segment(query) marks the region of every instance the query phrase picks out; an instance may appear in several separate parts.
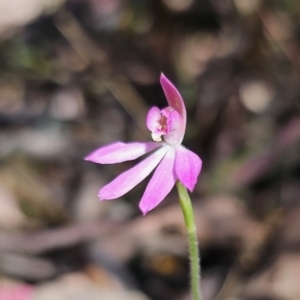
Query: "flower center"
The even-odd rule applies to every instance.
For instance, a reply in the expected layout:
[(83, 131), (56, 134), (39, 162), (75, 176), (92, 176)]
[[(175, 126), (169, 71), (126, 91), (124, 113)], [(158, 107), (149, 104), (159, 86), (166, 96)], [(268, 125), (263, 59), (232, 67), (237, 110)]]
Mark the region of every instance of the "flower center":
[(157, 130), (159, 133), (159, 130), (162, 134), (166, 134), (168, 132), (167, 117), (163, 115), (162, 114), (160, 120), (158, 120)]
[(157, 107), (153, 107), (149, 112), (147, 118), (147, 126), (148, 128), (151, 132), (152, 139), (157, 142), (163, 141), (162, 140), (162, 136), (164, 136), (165, 141), (167, 136), (167, 135), (175, 131), (178, 127), (180, 117), (177, 111), (175, 110), (171, 107), (167, 107), (161, 110), (160, 111)]

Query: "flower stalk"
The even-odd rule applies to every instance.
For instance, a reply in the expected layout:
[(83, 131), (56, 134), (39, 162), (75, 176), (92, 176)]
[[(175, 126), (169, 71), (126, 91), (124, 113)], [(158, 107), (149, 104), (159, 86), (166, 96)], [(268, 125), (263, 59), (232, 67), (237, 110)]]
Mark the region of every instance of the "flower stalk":
[(194, 214), (192, 204), (186, 188), (177, 180), (176, 185), (178, 191), (180, 204), (184, 217), (185, 225), (187, 230), (188, 238), (189, 249), (190, 269), (190, 276), (191, 292), (194, 300), (203, 300), (200, 284), (200, 275), (201, 271), (200, 264), (200, 258), (197, 237), (197, 232), (195, 223), (194, 218)]

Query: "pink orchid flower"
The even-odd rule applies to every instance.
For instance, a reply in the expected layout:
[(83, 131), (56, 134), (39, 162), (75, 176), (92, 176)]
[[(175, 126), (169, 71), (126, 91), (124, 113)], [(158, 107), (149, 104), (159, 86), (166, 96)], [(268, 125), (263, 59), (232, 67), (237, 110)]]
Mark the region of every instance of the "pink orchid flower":
[(146, 123), (148, 128), (152, 133), (153, 142), (137, 142), (127, 143), (117, 142), (97, 149), (86, 157), (85, 160), (102, 164), (113, 164), (133, 160), (147, 153), (152, 152), (151, 154), (135, 166), (121, 174), (112, 181), (100, 189), (98, 196), (102, 200), (110, 200), (118, 198), (122, 196), (132, 189), (143, 180), (156, 168), (154, 173), (146, 188), (139, 205), (140, 209), (144, 215), (155, 207), (169, 194), (178, 179), (192, 193), (202, 166), (202, 161), (197, 155), (181, 145), (184, 136), (186, 125), (186, 109), (182, 98), (180, 94), (173, 84), (162, 74), (159, 79), (168, 102), (169, 106), (161, 110), (156, 107), (152, 107), (148, 113)]

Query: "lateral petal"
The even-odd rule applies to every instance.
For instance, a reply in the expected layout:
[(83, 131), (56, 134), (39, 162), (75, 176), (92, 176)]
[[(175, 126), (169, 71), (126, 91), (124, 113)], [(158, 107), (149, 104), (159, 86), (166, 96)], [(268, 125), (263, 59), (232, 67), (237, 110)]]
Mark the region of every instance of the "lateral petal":
[(157, 150), (145, 159), (135, 166), (121, 174), (112, 181), (100, 189), (98, 196), (99, 196), (100, 200), (110, 200), (118, 198), (125, 194), (133, 188), (139, 183), (147, 177), (159, 163), (166, 154), (170, 147), (166, 145)]
[(197, 182), (197, 179), (200, 173), (202, 165), (202, 162), (198, 155), (197, 155), (191, 151), (182, 146), (176, 146), (175, 172), (180, 182), (191, 192), (193, 191), (195, 186)]
[(163, 144), (155, 142), (136, 142), (130, 143), (116, 142), (106, 146), (100, 147), (84, 158), (85, 160), (101, 164), (112, 164), (127, 161), (133, 160), (141, 156), (158, 148)]
[(141, 200), (139, 206), (144, 216), (151, 210), (157, 206), (169, 193), (175, 184), (176, 178), (174, 171), (175, 155), (175, 148), (171, 146), (169, 150), (158, 166), (149, 182)]
[(160, 109), (156, 107), (152, 107), (149, 111), (147, 115), (146, 122), (147, 127), (150, 131), (154, 133), (158, 133), (158, 122), (160, 121), (161, 117), (161, 111)]

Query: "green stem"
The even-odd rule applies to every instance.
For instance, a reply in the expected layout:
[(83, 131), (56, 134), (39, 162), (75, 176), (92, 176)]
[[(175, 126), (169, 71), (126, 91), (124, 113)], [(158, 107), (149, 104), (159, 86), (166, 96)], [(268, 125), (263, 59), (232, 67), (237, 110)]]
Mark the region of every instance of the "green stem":
[(187, 229), (189, 246), (190, 266), (191, 286), (191, 290), (194, 300), (203, 300), (200, 286), (200, 260), (196, 228), (194, 220), (194, 216), (192, 204), (190, 198), (186, 189), (178, 180), (176, 184), (178, 190), (180, 205), (183, 212), (185, 223)]

